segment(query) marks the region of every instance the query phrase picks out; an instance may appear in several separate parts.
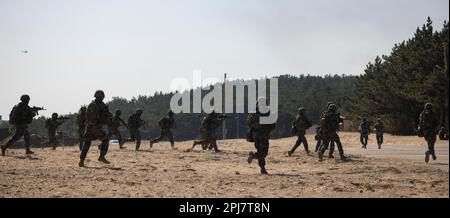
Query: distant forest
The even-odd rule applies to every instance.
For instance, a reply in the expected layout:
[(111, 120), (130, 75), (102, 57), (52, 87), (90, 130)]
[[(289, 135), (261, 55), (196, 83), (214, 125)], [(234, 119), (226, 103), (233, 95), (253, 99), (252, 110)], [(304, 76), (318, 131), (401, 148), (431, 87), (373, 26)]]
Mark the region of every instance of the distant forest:
[[(306, 75), (295, 76), (289, 75), (278, 76), (279, 88), (279, 113), (277, 127), (273, 134), (274, 138), (290, 136), (290, 126), (299, 106), (306, 107), (306, 113), (314, 123), (318, 123), (320, 113), (324, 110), (328, 101), (336, 102), (340, 106), (344, 107), (347, 98), (355, 89), (357, 77), (355, 76), (338, 75), (332, 76), (328, 75), (323, 77)], [(114, 97), (113, 100), (107, 103), (112, 113), (117, 109), (122, 110), (122, 117), (124, 120), (138, 108), (140, 108), (144, 111), (142, 118), (148, 123), (141, 129), (143, 138), (155, 137), (159, 135), (159, 128), (157, 124), (160, 118), (167, 115), (170, 105), (170, 100), (174, 94), (158, 92), (150, 96), (141, 95), (135, 98), (129, 100), (119, 97)], [(197, 114), (181, 113), (175, 115), (177, 126), (175, 138), (178, 140), (185, 140), (194, 139), (199, 136), (199, 130), (201, 119), (205, 114)], [(240, 114), (232, 113), (234, 114), (226, 114), (232, 118), (226, 120), (227, 138), (241, 138), (245, 136), (246, 130), (245, 121), (248, 113)], [(30, 126), (30, 132), (39, 134), (45, 137), (47, 132), (44, 128), (45, 117), (38, 117)], [(73, 118), (65, 123), (62, 128), (67, 135), (71, 137), (77, 137), (75, 120), (76, 114), (68, 115)], [(202, 90), (202, 96), (206, 95), (210, 90), (206, 91)], [(123, 134), (128, 135), (127, 129), (123, 129)], [(221, 128), (218, 133), (221, 137)]]
[[(430, 18), (422, 27), (417, 28), (413, 38), (394, 45), (391, 54), (382, 56), (369, 63), (361, 76), (337, 75), (316, 76), (306, 75), (286, 75), (278, 76), (279, 88), (279, 114), (276, 130), (272, 133), (274, 138), (286, 137), (291, 135), (290, 126), (299, 106), (305, 107), (307, 115), (315, 125), (319, 120), (319, 116), (329, 101), (335, 102), (342, 113), (356, 125), (363, 117), (373, 121), (379, 117), (383, 118), (387, 132), (399, 135), (414, 135), (418, 120), (418, 116), (426, 102), (432, 102), (438, 114), (442, 124), (448, 128), (448, 92), (449, 76), (447, 64), (448, 50), (448, 25), (446, 21), (441, 30), (435, 31)], [(122, 116), (124, 120), (138, 108), (144, 109), (143, 118), (147, 123), (142, 129), (143, 138), (152, 138), (159, 135), (158, 120), (167, 114), (173, 93), (165, 93), (159, 92), (149, 96), (141, 95), (129, 100), (119, 97), (115, 97), (108, 104), (111, 111), (118, 109), (122, 110)], [(175, 133), (176, 140), (187, 140), (197, 138), (199, 134), (198, 130), (203, 114), (176, 114), (177, 129)], [(233, 118), (226, 120), (227, 138), (243, 138), (246, 132), (245, 121), (247, 114), (227, 114)], [(39, 117), (30, 126), (30, 132), (46, 136), (46, 131), (44, 127), (45, 117)], [(72, 137), (76, 137), (75, 114), (69, 114), (73, 118), (64, 124), (62, 128), (66, 134)], [(122, 129), (124, 136), (129, 135), (126, 130)], [(203, 96), (210, 91), (202, 91)]]

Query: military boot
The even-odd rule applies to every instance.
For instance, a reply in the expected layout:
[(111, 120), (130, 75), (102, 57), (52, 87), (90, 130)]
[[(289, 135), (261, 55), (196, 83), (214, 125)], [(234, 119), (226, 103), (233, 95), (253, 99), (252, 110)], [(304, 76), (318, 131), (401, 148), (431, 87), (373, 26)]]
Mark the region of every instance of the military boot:
[(295, 153), (291, 150), (289, 151), (288, 152), (288, 156), (292, 156), (293, 153)]
[(254, 156), (254, 152), (249, 152), (248, 158), (247, 161), (250, 165), (252, 163), (252, 159), (253, 161), (255, 154)]
[(98, 161), (102, 162), (103, 163), (108, 164), (111, 163), (107, 160), (106, 159), (104, 156), (100, 156), (98, 159)]
[(30, 149), (26, 149), (26, 154), (29, 155), (33, 154), (35, 153), (30, 150)]
[(428, 151), (426, 152), (425, 153), (425, 163), (428, 163), (429, 161), (430, 152)]
[(438, 159), (437, 158), (434, 152), (432, 152), (431, 155), (432, 155), (432, 159), (434, 160)]
[(323, 153), (319, 151), (318, 155), (319, 159), (319, 161), (323, 161)]
[(343, 155), (341, 155), (340, 158), (340, 160), (344, 161), (347, 160), (347, 157)]
[(328, 158), (330, 159), (334, 159), (334, 156), (331, 154), (329, 154)]
[[(150, 148), (152, 148), (154, 143), (152, 142), (154, 141), (150, 141)], [(173, 146), (172, 145), (172, 147), (173, 147)]]
[(80, 160), (78, 164), (79, 167), (85, 167), (84, 162), (84, 160)]
[(268, 175), (268, 174), (267, 170), (263, 167), (262, 169), (261, 167), (261, 175)]
[(2, 156), (5, 156), (6, 152), (6, 147), (1, 146), (3, 147), (1, 147), (1, 152)]

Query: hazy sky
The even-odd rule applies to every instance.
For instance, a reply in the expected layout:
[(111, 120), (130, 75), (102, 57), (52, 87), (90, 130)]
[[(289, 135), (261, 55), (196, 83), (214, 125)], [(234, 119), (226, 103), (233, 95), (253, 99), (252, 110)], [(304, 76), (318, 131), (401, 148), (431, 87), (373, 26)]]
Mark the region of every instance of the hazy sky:
[[(42, 0), (0, 0), (0, 115), (6, 118), (14, 104), (18, 103), (21, 93), (28, 93), (32, 97), (30, 104), (47, 107), (46, 116), (54, 111), (65, 113), (77, 111), (80, 105), (90, 103), (95, 89), (104, 89), (108, 101), (113, 96), (131, 97), (141, 94), (148, 95), (158, 91), (168, 91), (171, 80), (176, 77), (185, 77), (191, 79), (193, 70), (202, 70), (205, 77), (220, 77), (226, 72), (230, 77), (253, 78), (284, 74), (362, 74), (366, 64), (378, 55), (389, 53), (394, 44), (411, 37), (417, 27), (425, 23), (427, 16), (431, 16), (437, 28), (441, 28), (444, 20), (448, 20), (449, 10), (448, 0), (260, 0), (172, 0), (146, 1)], [(29, 50), (27, 55), (21, 50)]]

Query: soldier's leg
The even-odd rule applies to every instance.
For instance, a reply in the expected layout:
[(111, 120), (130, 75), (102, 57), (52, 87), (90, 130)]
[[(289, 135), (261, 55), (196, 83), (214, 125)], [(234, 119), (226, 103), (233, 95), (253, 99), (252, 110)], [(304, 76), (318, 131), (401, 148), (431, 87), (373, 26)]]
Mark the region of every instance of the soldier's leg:
[(141, 142), (141, 136), (139, 130), (137, 130), (136, 135), (136, 150), (139, 150)]
[(250, 165), (253, 159), (258, 159), (258, 152), (259, 142), (258, 140), (254, 140), (254, 145), (257, 151), (255, 152), (249, 152), (247, 162), (248, 160), (248, 162)]
[(304, 133), (303, 135), (302, 133), (301, 138), (304, 146), (305, 152), (309, 154), (309, 149), (307, 140)]
[(433, 159), (434, 160), (438, 159), (436, 157), (434, 148), (436, 140), (436, 136), (433, 132), (432, 134), (429, 134), (426, 139), (427, 140), (428, 150), (429, 154), (431, 154)]
[(79, 127), (78, 131), (79, 139), (79, 149), (81, 152), (83, 145), (83, 139), (82, 139), (83, 137), (84, 129), (83, 129)]
[(119, 148), (122, 149), (125, 147), (123, 145), (125, 142), (119, 130), (118, 132), (117, 130), (116, 135), (117, 136), (119, 143)]
[(319, 148), (318, 157), (319, 157), (319, 161), (322, 161), (324, 152), (327, 150), (330, 142), (330, 137), (326, 136), (328, 137), (324, 137)]
[(26, 152), (26, 154), (34, 154), (34, 152), (32, 152), (30, 148), (31, 148), (30, 143), (30, 135), (27, 129), (24, 129), (23, 132), (24, 141)]
[(335, 141), (338, 148), (339, 153), (340, 157), (343, 160), (347, 158), (345, 157), (343, 148), (342, 144), (340, 140), (340, 138), (336, 132), (332, 137), (333, 137), (333, 141)]
[(175, 147), (175, 144), (173, 136), (173, 134), (170, 130), (167, 135), (167, 136), (169, 139), (172, 149), (176, 148)]
[(288, 151), (288, 155), (291, 156), (300, 145), (302, 143), (302, 139), (300, 134), (299, 136), (298, 134), (296, 142), (293, 147), (292, 147), (290, 151)]
[(106, 160), (106, 158), (105, 157), (108, 151), (109, 145), (109, 140), (107, 139), (103, 139), (105, 140), (102, 140), (100, 147), (101, 147), (100, 151), (100, 155), (98, 159), (101, 163), (102, 162), (106, 164), (109, 164), (110, 162)]
[(210, 148), (213, 148), (215, 152), (220, 152), (222, 151), (218, 149), (217, 140), (217, 138), (214, 134), (211, 138), (210, 144)]
[(58, 143), (57, 140), (56, 133), (52, 134), (50, 141), (51, 146), (52, 144), (52, 149), (55, 150), (56, 150), (56, 147)]
[(334, 158), (333, 154), (335, 149), (335, 143), (332, 139), (330, 142), (329, 157), (330, 158)]
[(263, 175), (268, 174), (265, 168), (266, 163), (265, 160), (265, 159), (268, 154), (269, 147), (269, 143), (268, 139), (263, 139), (265, 140), (261, 140), (259, 144), (257, 154), (258, 160), (258, 164), (261, 170), (261, 174)]
[(157, 143), (163, 139), (165, 135), (165, 134), (161, 129), (160, 136), (153, 140), (151, 140), (150, 145), (152, 147), (154, 143)]
[(323, 140), (319, 139), (319, 141), (318, 139), (315, 147), (315, 152), (318, 152), (319, 150), (319, 146), (320, 148), (321, 142)]
[(89, 140), (83, 140), (83, 145), (80, 155), (80, 160), (79, 165), (80, 167), (84, 167), (84, 162), (86, 158), (88, 152), (91, 145), (91, 141)]
[(363, 142), (364, 138), (364, 137), (361, 133), (360, 136), (360, 143), (362, 144), (362, 148), (366, 147), (364, 145), (364, 140)]
[(365, 145), (367, 148), (368, 142), (368, 135), (365, 135), (364, 138)]
[(6, 149), (8, 148), (17, 141), (24, 135), (24, 128), (16, 127), (15, 130), (14, 135), (8, 140), (6, 144), (1, 147), (2, 152), (2, 156), (5, 156)]

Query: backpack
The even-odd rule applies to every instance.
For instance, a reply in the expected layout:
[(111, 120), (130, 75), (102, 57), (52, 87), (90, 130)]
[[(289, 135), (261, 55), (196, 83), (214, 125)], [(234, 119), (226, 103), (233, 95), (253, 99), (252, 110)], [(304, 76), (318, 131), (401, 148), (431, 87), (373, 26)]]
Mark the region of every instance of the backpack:
[(158, 123), (159, 127), (162, 128), (168, 128), (169, 126), (169, 120), (165, 117), (161, 119), (160, 120)]
[(9, 123), (13, 125), (16, 124), (17, 124), (17, 106), (14, 106), (9, 115)]

